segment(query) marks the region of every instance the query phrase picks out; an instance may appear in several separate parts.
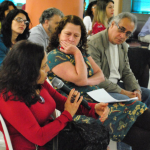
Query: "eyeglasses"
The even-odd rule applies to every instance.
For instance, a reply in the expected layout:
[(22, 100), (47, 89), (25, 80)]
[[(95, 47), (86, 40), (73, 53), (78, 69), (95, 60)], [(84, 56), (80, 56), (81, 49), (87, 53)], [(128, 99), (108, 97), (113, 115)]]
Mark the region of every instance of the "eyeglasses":
[(118, 31), (122, 33), (126, 33), (126, 37), (129, 38), (131, 36), (132, 32), (129, 31), (125, 32), (126, 29), (124, 27), (120, 27), (115, 21), (116, 26), (118, 27)]
[(21, 19), (23, 18), (17, 17), (19, 18), (14, 18), (14, 20), (15, 20), (19, 23), (25, 22), (24, 23), (25, 25), (29, 25), (29, 21), (25, 20)]

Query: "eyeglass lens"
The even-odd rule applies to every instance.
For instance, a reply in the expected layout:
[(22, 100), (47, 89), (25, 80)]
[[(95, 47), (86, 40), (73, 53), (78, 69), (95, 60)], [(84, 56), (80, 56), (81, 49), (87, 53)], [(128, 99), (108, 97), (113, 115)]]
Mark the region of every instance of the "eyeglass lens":
[(125, 32), (126, 29), (124, 27), (120, 27), (116, 22), (116, 24), (118, 28), (119, 32), (126, 33), (126, 37), (129, 37), (132, 33), (129, 31)]
[(24, 22), (27, 26), (29, 23), (29, 21), (25, 20), (23, 20), (23, 19), (19, 17), (20, 18), (16, 18), (15, 20), (20, 23)]

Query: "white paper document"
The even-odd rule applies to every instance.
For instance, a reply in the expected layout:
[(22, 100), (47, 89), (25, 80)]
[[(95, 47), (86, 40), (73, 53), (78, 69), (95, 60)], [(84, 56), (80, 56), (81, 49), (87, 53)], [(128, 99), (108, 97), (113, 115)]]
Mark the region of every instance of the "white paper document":
[(103, 89), (99, 89), (92, 91), (86, 93), (96, 101), (99, 102), (109, 103), (120, 102), (124, 102), (132, 100), (138, 100), (138, 98), (137, 97), (123, 100), (117, 100), (111, 96)]

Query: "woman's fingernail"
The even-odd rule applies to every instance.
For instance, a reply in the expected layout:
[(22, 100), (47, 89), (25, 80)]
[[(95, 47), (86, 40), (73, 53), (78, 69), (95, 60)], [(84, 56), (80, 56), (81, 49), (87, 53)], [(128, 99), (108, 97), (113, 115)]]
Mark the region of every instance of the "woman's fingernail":
[(60, 48), (65, 49), (63, 47)]

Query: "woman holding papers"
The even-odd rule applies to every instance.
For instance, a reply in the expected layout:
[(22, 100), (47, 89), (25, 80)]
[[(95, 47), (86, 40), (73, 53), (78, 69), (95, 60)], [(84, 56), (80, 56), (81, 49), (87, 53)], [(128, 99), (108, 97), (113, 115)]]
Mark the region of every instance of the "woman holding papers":
[[(94, 100), (89, 97), (86, 92), (87, 92), (100, 88), (96, 85), (104, 81), (104, 76), (100, 68), (96, 64), (93, 60), (90, 55), (88, 55), (85, 49), (87, 45), (86, 30), (82, 21), (79, 17), (71, 15), (63, 17), (51, 38), (51, 42), (48, 47), (48, 64), (51, 71), (48, 76), (51, 81), (55, 77), (62, 79), (65, 84), (71, 88), (74, 88), (80, 92), (88, 102), (94, 102)], [(146, 150), (150, 149), (150, 146), (148, 141), (150, 137), (150, 121), (147, 122), (147, 118), (150, 118), (150, 111), (145, 104), (139, 101), (132, 100), (132, 101), (120, 103), (113, 103), (109, 104), (110, 112), (107, 120), (102, 124), (109, 128), (110, 132), (111, 139), (115, 141), (122, 141), (132, 146), (133, 150), (139, 150), (143, 149)], [(91, 123), (96, 120), (89, 117), (83, 116), (78, 116), (74, 117), (75, 121)], [(62, 94), (65, 95), (62, 91), (58, 91)], [(96, 122), (100, 124), (100, 120)], [(144, 121), (147, 124), (143, 124)]]

